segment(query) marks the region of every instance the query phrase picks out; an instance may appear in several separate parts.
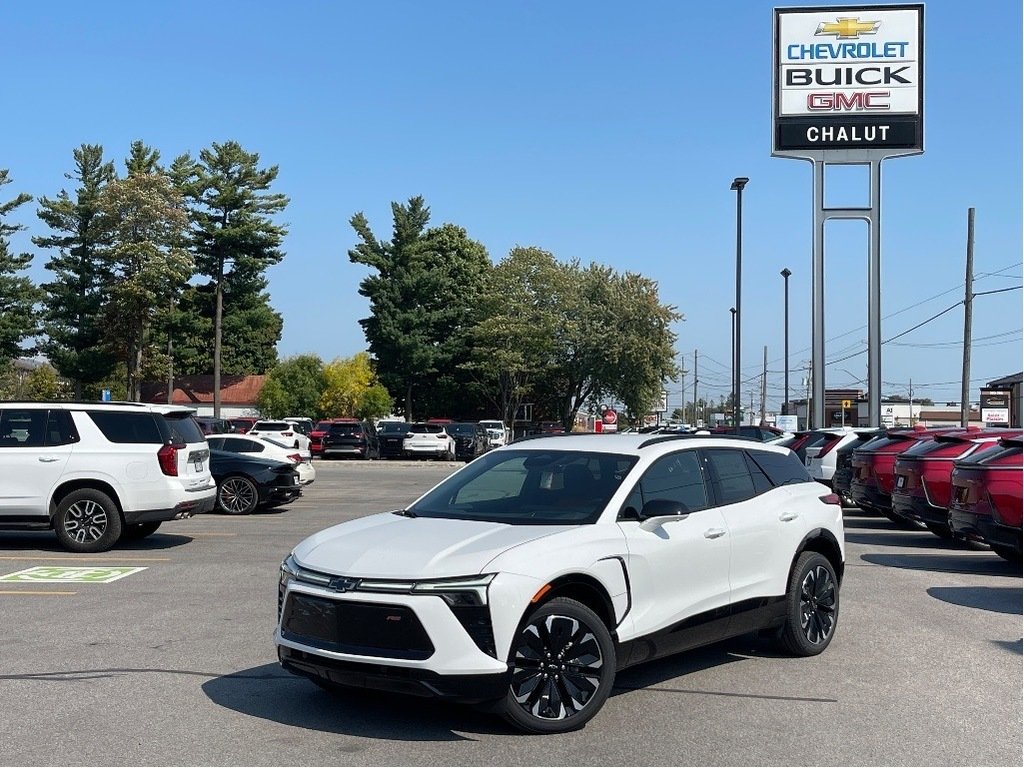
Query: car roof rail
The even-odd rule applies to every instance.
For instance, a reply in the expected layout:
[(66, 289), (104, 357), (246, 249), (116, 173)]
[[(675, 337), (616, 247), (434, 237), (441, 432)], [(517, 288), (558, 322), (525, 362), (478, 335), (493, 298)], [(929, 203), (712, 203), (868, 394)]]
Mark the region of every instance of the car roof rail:
[(675, 441), (681, 439), (706, 439), (710, 438), (719, 439), (733, 439), (765, 445), (760, 441), (751, 438), (733, 433), (718, 433), (698, 432), (696, 433), (686, 433), (664, 434), (649, 439), (640, 444), (638, 447), (643, 448), (650, 445), (665, 442)]

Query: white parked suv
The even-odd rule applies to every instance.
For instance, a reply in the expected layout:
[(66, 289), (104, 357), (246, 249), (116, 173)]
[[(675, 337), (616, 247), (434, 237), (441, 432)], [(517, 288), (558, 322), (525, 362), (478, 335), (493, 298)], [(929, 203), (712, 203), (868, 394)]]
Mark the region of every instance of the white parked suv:
[(329, 690), (370, 687), (486, 704), (525, 731), (550, 734), (580, 727), (598, 712), (612, 689), (617, 669), (759, 629), (774, 630), (787, 651), (799, 656), (817, 655), (829, 645), (837, 626), (844, 553), (842, 513), (838, 498), (814, 482), (791, 450), (743, 440), (679, 435), (569, 435), (524, 439), (479, 457), (402, 510), (366, 516), (319, 532), (298, 544), (281, 565), (275, 638), (281, 665)]
[(192, 409), (130, 403), (0, 402), (0, 529), (53, 529), (64, 548), (77, 552), (106, 552), (121, 539), (138, 539), (153, 533), (163, 521), (184, 518), (214, 509), (216, 486), (210, 470), (209, 449)]
[(455, 440), (446, 430), (444, 423), (411, 423), (403, 443), (403, 451), (407, 457), (425, 457), (451, 460), (455, 459)]

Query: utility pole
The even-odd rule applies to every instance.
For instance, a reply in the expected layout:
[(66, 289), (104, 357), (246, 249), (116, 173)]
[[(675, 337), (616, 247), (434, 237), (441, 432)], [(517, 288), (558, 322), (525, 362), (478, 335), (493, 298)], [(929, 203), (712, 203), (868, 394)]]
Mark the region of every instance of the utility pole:
[(766, 384), (768, 360), (768, 348), (766, 344), (764, 347), (764, 358), (762, 379), (761, 388), (760, 415), (760, 424), (765, 424), (766, 420), (766, 403), (767, 389)]
[(972, 322), (973, 278), (973, 259), (975, 210), (972, 206), (968, 211), (967, 255), (966, 261), (964, 330), (961, 399), (961, 426), (965, 428), (969, 425), (970, 413), (970, 405), (969, 401), (970, 391), (969, 383), (970, 378)]
[(167, 400), (167, 404), (172, 404), (174, 385), (174, 378), (173, 367), (174, 363), (173, 358), (173, 341), (168, 337), (168, 364), (169, 368), (168, 373)]
[(811, 398), (812, 384), (811, 380), (812, 370), (812, 362), (808, 360), (807, 367), (806, 392), (806, 407), (807, 405), (805, 424), (805, 429), (811, 429)]
[(694, 363), (693, 372), (694, 376), (693, 393), (693, 401), (694, 423), (692, 426), (696, 427), (698, 419), (697, 416), (697, 388), (698, 384), (697, 363), (697, 351), (695, 348), (694, 355)]
[(685, 423), (687, 421), (686, 417), (685, 398), (685, 377), (688, 372), (685, 368), (685, 359), (681, 354), (681, 367), (680, 371), (681, 379), (681, 421)]
[(911, 428), (914, 426), (913, 401), (913, 393), (912, 378), (909, 381), (909, 394), (910, 414), (909, 418)]

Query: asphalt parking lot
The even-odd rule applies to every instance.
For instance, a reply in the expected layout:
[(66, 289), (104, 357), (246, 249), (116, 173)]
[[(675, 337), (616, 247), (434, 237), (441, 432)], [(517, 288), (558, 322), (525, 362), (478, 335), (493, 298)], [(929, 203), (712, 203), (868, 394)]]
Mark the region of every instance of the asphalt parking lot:
[(930, 533), (897, 530), (887, 519), (846, 511), (847, 566), (836, 638), (823, 656), (793, 659), (750, 637), (625, 671), (604, 710), (581, 732), (545, 737), (519, 735), (497, 719), (462, 706), (362, 692), (337, 698), (278, 668), (271, 637), (275, 620), (277, 566), (293, 545), (312, 532), (356, 516), (400, 507), (457, 467), (453, 463), (317, 462), (318, 481), (289, 507), (245, 517), (211, 515), (165, 524), (151, 538), (101, 555), (73, 555), (62, 550), (51, 533), (0, 534), (0, 577), (40, 565), (142, 568), (109, 583), (45, 584), (0, 581), (0, 763), (7, 765), (745, 765), (1021, 765), (1022, 753), (1022, 572), (984, 549), (951, 548)]

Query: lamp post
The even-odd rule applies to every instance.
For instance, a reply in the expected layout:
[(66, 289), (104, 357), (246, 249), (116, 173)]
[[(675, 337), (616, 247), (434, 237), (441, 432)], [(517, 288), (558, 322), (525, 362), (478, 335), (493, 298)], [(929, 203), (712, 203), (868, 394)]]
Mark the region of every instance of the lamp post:
[(789, 381), (789, 312), (788, 289), (788, 279), (792, 273), (788, 268), (784, 268), (780, 273), (784, 279), (784, 400), (782, 408), (783, 415), (788, 415)]
[(734, 408), (737, 396), (735, 387), (736, 385), (735, 366), (736, 362), (735, 357), (736, 329), (736, 307), (730, 307), (731, 319), (731, 400)]
[(749, 181), (748, 177), (736, 177), (729, 188), (737, 192), (736, 213), (736, 284), (734, 348), (733, 361), (733, 390), (736, 394), (734, 401), (734, 424), (736, 435), (740, 435), (740, 407), (739, 403), (740, 383), (741, 335), (741, 286), (742, 244), (742, 193), (744, 188)]

